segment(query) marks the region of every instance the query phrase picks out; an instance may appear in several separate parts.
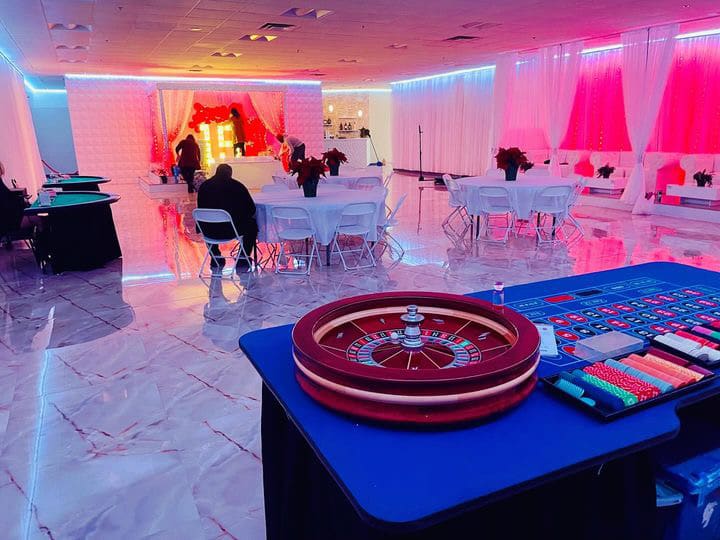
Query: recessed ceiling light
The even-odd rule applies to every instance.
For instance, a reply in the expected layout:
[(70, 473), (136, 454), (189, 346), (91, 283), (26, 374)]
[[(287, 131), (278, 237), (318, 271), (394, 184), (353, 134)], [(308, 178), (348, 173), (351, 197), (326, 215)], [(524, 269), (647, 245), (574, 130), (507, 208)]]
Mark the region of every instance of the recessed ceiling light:
[(408, 47), (409, 46), (405, 43), (394, 43), (390, 45), (386, 48), (393, 49), (407, 49)]
[(458, 42), (471, 41), (476, 40), (481, 38), (474, 36), (461, 35), (458, 35), (447, 38), (441, 41), (450, 42)]
[(682, 7), (685, 8), (689, 8), (692, 6), (689, 4), (683, 4)]
[(342, 58), (338, 60), (338, 62), (343, 63), (358, 63), (359, 61), (358, 59), (354, 59)]
[(87, 25), (71, 23), (49, 23), (47, 27), (51, 30), (70, 31), (90, 32), (92, 29), (91, 25)]
[(462, 28), (475, 30), (479, 31), (500, 26), (500, 23), (496, 23), (477, 21), (472, 22), (468, 23), (462, 25)]
[(66, 46), (68, 45), (57, 45), (55, 50), (89, 50), (89, 47), (84, 45)]
[(282, 13), (282, 16), (303, 18), (314, 19), (319, 19), (331, 14), (334, 13), (332, 10), (309, 8), (292, 8)]
[(250, 35), (245, 35), (238, 39), (243, 40), (250, 41), (269, 42), (275, 40), (279, 36), (271, 35), (249, 34)]
[(298, 28), (298, 26), (294, 24), (278, 23), (269, 22), (262, 25), (259, 29), (262, 30), (271, 30), (286, 31), (290, 31), (294, 30)]
[(78, 63), (86, 63), (86, 61), (85, 59), (79, 60), (81, 59), (59, 59), (58, 62), (61, 63), (69, 63), (73, 64)]
[(229, 58), (235, 58), (240, 57), (243, 53), (225, 52), (218, 51), (213, 53), (210, 55), (214, 57)]
[(202, 31), (202, 28), (197, 26), (193, 26), (189, 28), (189, 31), (194, 32), (198, 32)]

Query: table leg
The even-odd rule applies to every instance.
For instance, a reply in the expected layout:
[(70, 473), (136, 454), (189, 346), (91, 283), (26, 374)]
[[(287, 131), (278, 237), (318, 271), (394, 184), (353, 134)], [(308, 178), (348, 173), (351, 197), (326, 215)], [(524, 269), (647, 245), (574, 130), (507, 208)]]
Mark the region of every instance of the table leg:
[(326, 266), (330, 266), (331, 251), (331, 247), (329, 243), (325, 248), (326, 252)]
[(417, 231), (419, 232), (421, 228), (421, 220), (422, 200), (422, 196), (424, 188), (423, 186), (418, 186), (419, 190), (418, 214), (418, 220)]

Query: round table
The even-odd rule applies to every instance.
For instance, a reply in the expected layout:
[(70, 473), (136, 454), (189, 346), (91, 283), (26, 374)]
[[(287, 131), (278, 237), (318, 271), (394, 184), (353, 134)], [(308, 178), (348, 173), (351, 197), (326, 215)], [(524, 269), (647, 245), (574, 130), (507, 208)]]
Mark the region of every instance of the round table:
[(101, 267), (106, 263), (122, 256), (110, 206), (121, 198), (117, 195), (107, 193), (74, 191), (72, 192), (59, 192), (49, 206), (41, 206), (38, 199), (26, 210), (25, 214), (38, 216), (41, 222), (35, 245), (37, 255), (42, 264), (50, 266), (55, 274), (69, 270), (88, 270)]
[(279, 242), (272, 224), (271, 211), (272, 207), (285, 207), (289, 206), (305, 208), (309, 213), (316, 231), (317, 242), (328, 247), (332, 241), (336, 227), (340, 221), (343, 208), (348, 204), (374, 202), (378, 208), (370, 228), (369, 241), (377, 241), (377, 226), (383, 224), (385, 219), (385, 201), (386, 193), (385, 189), (361, 190), (337, 189), (337, 186), (323, 186), (321, 183), (318, 187), (317, 197), (309, 198), (304, 197), (302, 190), (290, 190), (278, 192), (266, 192), (257, 194), (253, 197), (256, 205), (256, 219), (258, 227), (258, 242)]
[(479, 187), (501, 187), (507, 189), (511, 203), (519, 219), (526, 220), (530, 218), (532, 205), (535, 194), (549, 187), (565, 186), (572, 187), (576, 186), (578, 180), (548, 176), (532, 176), (518, 175), (518, 179), (514, 181), (506, 181), (500, 178), (484, 177), (469, 177), (456, 180), (463, 192), (468, 213), (472, 215), (481, 215), (479, 192)]
[(42, 187), (45, 188), (59, 188), (64, 191), (100, 191), (99, 184), (110, 182), (109, 178), (98, 176), (70, 176), (68, 177), (62, 177), (48, 178)]

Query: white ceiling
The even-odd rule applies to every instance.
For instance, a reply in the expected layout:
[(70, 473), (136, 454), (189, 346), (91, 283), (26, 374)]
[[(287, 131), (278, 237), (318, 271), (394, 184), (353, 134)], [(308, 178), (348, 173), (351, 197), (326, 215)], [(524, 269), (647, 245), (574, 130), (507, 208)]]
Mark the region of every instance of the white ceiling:
[[(200, 75), (317, 79), (336, 86), (351, 84), (369, 86), (394, 80), (479, 65), (501, 51), (526, 49), (564, 41), (615, 34), (622, 30), (673, 21), (689, 20), (720, 15), (719, 0), (391, 0), (115, 0), (0, 0), (0, 20), (6, 35), (0, 38), (0, 48), (27, 72), (40, 76), (81, 73), (192, 75), (191, 69), (201, 67)], [(282, 16), (289, 8), (314, 8), (334, 11), (321, 19)], [(293, 31), (263, 31), (258, 28), (265, 23), (297, 24)], [(270, 42), (240, 40), (244, 34), (276, 34), (278, 38)], [(458, 34), (479, 38), (452, 44), (442, 41)], [(52, 24), (88, 26), (87, 30), (49, 29)], [(241, 54), (235, 58), (211, 56), (216, 52)], [(484, 29), (462, 27), (470, 23), (484, 23)], [(392, 44), (408, 46), (393, 49)]]

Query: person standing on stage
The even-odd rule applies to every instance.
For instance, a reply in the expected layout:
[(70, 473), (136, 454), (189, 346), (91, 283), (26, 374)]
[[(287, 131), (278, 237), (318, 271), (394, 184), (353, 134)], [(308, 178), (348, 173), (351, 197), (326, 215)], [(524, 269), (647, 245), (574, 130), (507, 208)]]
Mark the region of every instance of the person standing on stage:
[(245, 156), (245, 146), (246, 138), (244, 129), (242, 116), (236, 108), (232, 108), (230, 120), (232, 122), (235, 141), (234, 146), (234, 153), (237, 158), (237, 151), (240, 150), (240, 155)]
[(305, 159), (305, 144), (297, 137), (285, 134), (281, 134), (276, 137), (279, 142), (286, 145), (290, 151), (290, 161), (291, 163), (295, 161)]
[[(243, 246), (248, 257), (252, 256), (253, 249), (256, 241), (258, 230), (256, 219), (256, 206), (248, 190), (241, 182), (232, 178), (232, 168), (227, 164), (219, 164), (214, 176), (202, 183), (198, 190), (197, 207), (201, 208), (222, 209), (228, 212), (238, 233), (243, 236)], [(219, 224), (207, 223), (202, 226), (205, 233), (212, 238), (225, 238), (233, 236), (232, 230), (228, 230), (228, 224), (218, 223)], [(222, 268), (225, 263), (224, 259), (218, 258), (217, 262), (211, 257), (211, 267), (215, 269)], [(244, 259), (240, 259), (237, 264), (239, 269), (245, 269), (249, 267), (251, 261)], [(211, 249), (214, 257), (221, 257), (221, 251), (217, 245), (213, 245)]]
[(200, 149), (193, 135), (190, 134), (176, 146), (175, 151), (177, 158), (177, 164), (180, 169), (182, 177), (186, 181), (188, 188), (188, 193), (194, 193), (194, 175), (196, 170), (200, 169), (201, 165), (200, 163), (201, 159)]

